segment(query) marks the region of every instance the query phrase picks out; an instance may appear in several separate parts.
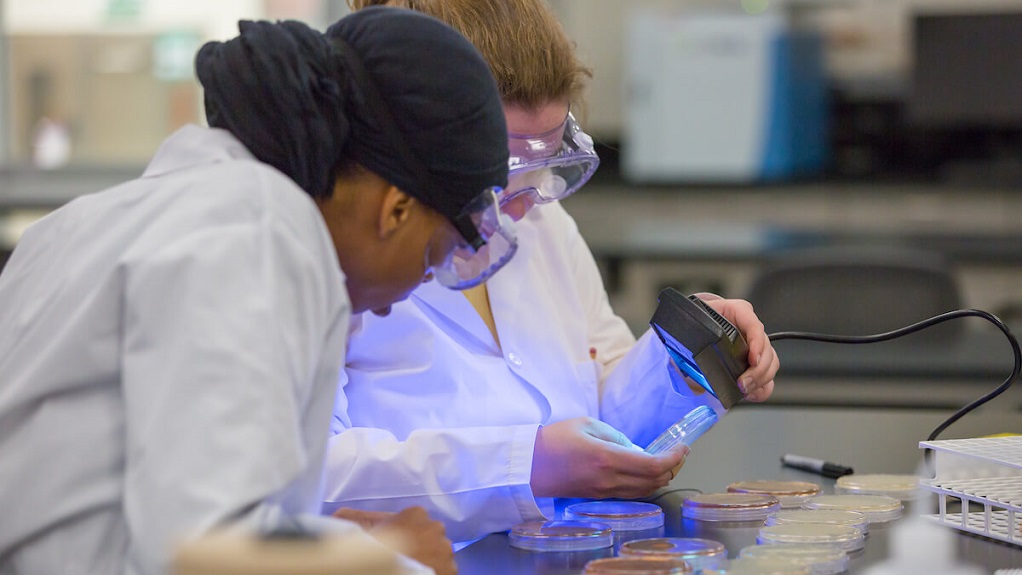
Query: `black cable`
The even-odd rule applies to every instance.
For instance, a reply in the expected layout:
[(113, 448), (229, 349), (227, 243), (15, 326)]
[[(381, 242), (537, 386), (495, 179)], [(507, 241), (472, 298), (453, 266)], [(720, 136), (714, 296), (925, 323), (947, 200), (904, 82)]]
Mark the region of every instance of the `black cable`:
[(791, 340), (803, 340), (836, 343), (858, 344), (873, 343), (891, 340), (949, 320), (965, 317), (979, 317), (992, 323), (1006, 336), (1012, 349), (1014, 360), (1014, 366), (1011, 373), (1003, 383), (993, 390), (959, 409), (935, 428), (928, 437), (927, 441), (932, 441), (943, 431), (962, 417), (976, 408), (986, 403), (1009, 389), (1022, 372), (1022, 351), (1016, 338), (1005, 324), (995, 316), (985, 311), (976, 309), (966, 309), (947, 312), (899, 329), (874, 335), (858, 336), (834, 335), (792, 331), (776, 332), (767, 336), (770, 341)]

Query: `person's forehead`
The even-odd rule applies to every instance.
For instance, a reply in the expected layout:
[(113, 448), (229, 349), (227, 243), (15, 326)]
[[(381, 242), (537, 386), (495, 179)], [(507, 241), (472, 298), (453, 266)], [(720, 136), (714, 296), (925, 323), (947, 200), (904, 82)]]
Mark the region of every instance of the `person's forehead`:
[(512, 135), (531, 135), (544, 134), (559, 127), (564, 122), (569, 110), (569, 105), (567, 101), (551, 101), (536, 108), (527, 108), (517, 105), (505, 104), (504, 109), (508, 132)]

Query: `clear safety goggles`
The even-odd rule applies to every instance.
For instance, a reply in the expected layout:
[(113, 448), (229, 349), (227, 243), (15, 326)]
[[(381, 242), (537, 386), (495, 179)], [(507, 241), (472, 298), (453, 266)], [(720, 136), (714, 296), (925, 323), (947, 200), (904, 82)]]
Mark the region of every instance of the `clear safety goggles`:
[(473, 287), (485, 281), (508, 262), (515, 253), (518, 245), (513, 220), (500, 211), (498, 200), (499, 186), (486, 190), (468, 205), (453, 223), (460, 233), (456, 234), (447, 233), (442, 237), (434, 236), (427, 251), (427, 267), (439, 283), (448, 288), (461, 290)]
[(509, 134), (509, 175), (508, 186), (498, 199), (502, 207), (516, 200), (529, 200), (531, 204), (546, 203), (562, 199), (572, 194), (588, 181), (599, 165), (599, 158), (594, 150), (593, 139), (583, 131), (569, 111), (563, 123), (556, 128), (543, 134), (531, 135)]

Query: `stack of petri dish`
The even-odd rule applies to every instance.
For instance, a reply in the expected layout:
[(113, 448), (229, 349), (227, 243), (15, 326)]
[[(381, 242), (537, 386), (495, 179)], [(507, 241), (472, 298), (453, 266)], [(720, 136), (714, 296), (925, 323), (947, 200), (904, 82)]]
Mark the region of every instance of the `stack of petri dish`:
[(752, 493), (768, 495), (777, 498), (783, 508), (799, 508), (803, 502), (809, 498), (820, 494), (820, 486), (814, 483), (798, 481), (757, 480), (731, 483), (727, 488), (727, 492), (740, 493)]
[(531, 551), (545, 552), (584, 551), (611, 547), (613, 543), (613, 533), (608, 525), (598, 523), (578, 521), (541, 521), (518, 524), (509, 531), (509, 539), (511, 547)]
[(693, 567), (683, 560), (670, 558), (656, 557), (616, 557), (597, 559), (587, 562), (582, 575), (681, 575), (693, 573)]
[(927, 492), (920, 489), (919, 477), (912, 475), (882, 474), (853, 474), (838, 478), (835, 483), (834, 494), (881, 495), (890, 497), (904, 501), (911, 501), (923, 497)]
[(728, 557), (726, 548), (722, 543), (708, 539), (694, 538), (654, 538), (630, 541), (622, 545), (618, 554), (623, 557), (665, 557), (685, 560), (697, 571), (725, 566)]
[(799, 523), (841, 525), (853, 527), (861, 531), (864, 536), (868, 536), (868, 522), (865, 514), (857, 511), (830, 509), (783, 509), (768, 516), (764, 524), (768, 526), (784, 524)]
[(725, 568), (704, 570), (702, 575), (812, 575), (811, 567), (795, 560), (775, 557), (740, 557), (731, 561)]
[(777, 544), (814, 544), (825, 545), (849, 553), (862, 550), (865, 544), (863, 534), (859, 529), (849, 526), (818, 523), (790, 523), (786, 524), (766, 526), (761, 528), (757, 537), (757, 543), (764, 545)]
[(891, 497), (879, 495), (822, 495), (811, 498), (802, 504), (804, 509), (815, 509), (857, 511), (863, 513), (870, 524), (880, 524), (895, 520), (901, 517), (903, 513), (903, 506), (900, 500)]
[(788, 544), (784, 545), (761, 545), (746, 547), (739, 553), (739, 558), (759, 559), (764, 558), (780, 558), (798, 562), (808, 566), (812, 575), (835, 575), (847, 571), (849, 563), (848, 555), (842, 551), (826, 545), (804, 544)]

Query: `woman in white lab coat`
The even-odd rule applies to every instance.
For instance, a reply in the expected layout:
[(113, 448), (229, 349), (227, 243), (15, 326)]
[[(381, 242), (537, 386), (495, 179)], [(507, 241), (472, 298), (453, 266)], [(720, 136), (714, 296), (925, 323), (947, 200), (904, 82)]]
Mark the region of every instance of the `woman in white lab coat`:
[[(320, 516), (323, 454), (352, 312), (385, 312), (421, 282), (429, 267), (450, 286), (482, 281), (514, 252), (513, 233), (498, 216), (495, 192), (507, 176), (506, 130), (497, 89), (483, 59), (466, 39), (439, 21), (413, 12), (382, 9), (352, 15), (332, 27), (330, 38), (299, 23), (243, 22), (237, 39), (206, 44), (195, 60), (212, 128), (186, 127), (166, 139), (141, 178), (71, 202), (28, 228), (0, 277), (0, 404), (0, 573), (165, 573), (175, 544), (221, 526), (238, 525), (254, 530), (355, 528), (350, 523)], [(442, 574), (455, 571), (450, 546), (441, 529), (419, 509), (383, 520), (415, 535), (422, 551), (412, 555)], [(421, 564), (408, 562), (409, 570), (428, 571)]]
[[(518, 220), (519, 255), (501, 275), (463, 293), (449, 293), (426, 284), (393, 310), (386, 323), (370, 316), (355, 317), (327, 460), (327, 510), (340, 506), (379, 511), (420, 504), (445, 521), (452, 539), (462, 542), (551, 514), (551, 497), (643, 497), (669, 482), (683, 461), (685, 450), (652, 457), (639, 449), (700, 403), (713, 403), (708, 394), (694, 395), (671, 363), (663, 346), (650, 331), (637, 340), (610, 307), (595, 261), (572, 219), (556, 201), (582, 186), (598, 164), (591, 142), (569, 114), (569, 104), (580, 96), (588, 71), (576, 61), (571, 44), (542, 0), (434, 0), (414, 3), (416, 8), (441, 17), (471, 37), (487, 58), (501, 88), (510, 135), (511, 173), (501, 208)], [(779, 362), (748, 302), (706, 296), (711, 305), (738, 325), (750, 343), (750, 369), (741, 379), (748, 398), (759, 402), (769, 397)], [(391, 0), (388, 4), (410, 5), (403, 0)]]

